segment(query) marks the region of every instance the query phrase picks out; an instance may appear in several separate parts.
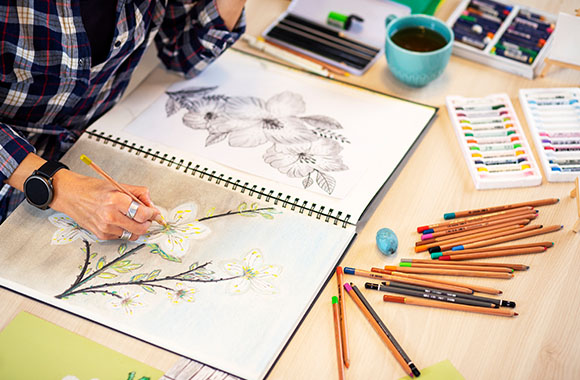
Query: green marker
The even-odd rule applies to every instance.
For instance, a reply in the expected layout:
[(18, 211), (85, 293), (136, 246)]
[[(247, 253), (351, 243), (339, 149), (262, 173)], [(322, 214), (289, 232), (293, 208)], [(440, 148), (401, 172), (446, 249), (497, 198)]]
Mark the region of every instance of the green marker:
[(330, 12), (327, 17), (327, 24), (338, 28), (344, 30), (349, 30), (352, 25), (353, 20), (360, 22), (364, 22), (364, 19), (356, 15), (346, 15), (335, 12)]

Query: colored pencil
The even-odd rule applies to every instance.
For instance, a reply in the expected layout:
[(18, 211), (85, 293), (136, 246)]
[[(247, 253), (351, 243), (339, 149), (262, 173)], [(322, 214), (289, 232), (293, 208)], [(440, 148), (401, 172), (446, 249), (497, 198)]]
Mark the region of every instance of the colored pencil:
[[(476, 216), (468, 218), (460, 219), (455, 219), (454, 222), (449, 224), (445, 226), (434, 227), (431, 229), (424, 230), (423, 233), (440, 232), (450, 228), (463, 227), (470, 227), (475, 224), (486, 222), (498, 221), (505, 222), (515, 217), (525, 218), (532, 219), (536, 218), (538, 214), (538, 210), (526, 210), (518, 209), (515, 211), (506, 211), (505, 214), (497, 215), (488, 214)], [(472, 220), (471, 218), (477, 218)]]
[(389, 349), (401, 366), (410, 377), (416, 377), (420, 376), (420, 372), (384, 324), (374, 310), (355, 285), (345, 283), (344, 286), (347, 292), (359, 308), (365, 317), (381, 338), (387, 345)]
[(548, 199), (544, 199), (532, 201), (528, 201), (519, 203), (497, 206), (454, 212), (444, 213), (444, 220), (452, 219), (456, 218), (465, 217), (490, 213), (512, 209), (522, 207), (529, 206), (534, 207), (555, 204), (560, 200), (557, 198), (550, 198)]
[(443, 261), (457, 261), (477, 259), (485, 258), (500, 257), (536, 253), (540, 253), (545, 252), (548, 248), (542, 246), (535, 248), (524, 248), (516, 250), (512, 250), (508, 252), (504, 251), (497, 251), (486, 253), (481, 253), (461, 254), (462, 251), (455, 251), (460, 254), (446, 255), (438, 256), (438, 260)]
[(430, 268), (418, 268), (391, 266), (385, 266), (384, 269), (394, 271), (405, 273), (417, 274), (436, 275), (458, 276), (471, 277), (491, 278), (502, 279), (510, 279), (515, 276), (511, 273), (502, 273), (485, 271), (463, 270), (434, 269)]
[(382, 299), (386, 302), (391, 302), (408, 304), (412, 305), (423, 306), (447, 309), (488, 314), (502, 316), (516, 316), (519, 314), (511, 310), (500, 308), (489, 308), (474, 306), (456, 304), (411, 297), (404, 297), (388, 295), (384, 295)]
[(462, 233), (421, 241), (416, 242), (416, 247), (423, 246), (427, 246), (427, 248), (438, 245), (441, 243), (448, 243), (456, 241), (460, 241), (464, 239), (485, 236), (517, 229), (524, 227), (528, 223), (520, 223), (516, 224), (512, 223), (508, 223), (507, 225), (487, 228), (481, 230), (477, 230), (469, 231)]
[(341, 337), (342, 351), (345, 368), (349, 368), (350, 364), (350, 358), (348, 344), (346, 322), (346, 317), (344, 296), (343, 279), (343, 271), (342, 267), (338, 266), (336, 270), (338, 289), (339, 310), (340, 322)]
[(365, 288), (370, 289), (399, 294), (421, 298), (434, 300), (444, 302), (449, 302), (467, 305), (494, 308), (500, 307), (493, 303), (474, 300), (464, 299), (447, 296), (411, 289), (393, 286), (389, 285), (387, 282), (380, 285), (366, 282), (365, 284)]
[(345, 267), (343, 272), (346, 274), (351, 274), (366, 277), (389, 281), (395, 281), (420, 286), (434, 287), (440, 289), (469, 294), (473, 293), (473, 290), (465, 286), (457, 286), (453, 284), (444, 284), (430, 279), (426, 279), (423, 277), (418, 278), (402, 273), (398, 276), (394, 276), (390, 274), (391, 272), (384, 271), (382, 272), (368, 271)]
[(503, 237), (493, 238), (493, 239), (464, 244), (452, 248), (452, 250), (462, 250), (472, 248), (476, 248), (483, 247), (487, 246), (520, 239), (524, 238), (557, 231), (564, 227), (561, 225), (553, 225), (533, 230), (512, 234)]
[(465, 263), (450, 262), (442, 263), (436, 260), (420, 259), (410, 259), (405, 258), (401, 259), (402, 262), (419, 263), (427, 264), (446, 265), (444, 266), (450, 265), (454, 266), (458, 265), (463, 266), (471, 266), (494, 267), (503, 267), (510, 268), (517, 271), (524, 271), (529, 269), (529, 266), (521, 264), (500, 263), (496, 262), (463, 262)]
[[(500, 307), (509, 307), (513, 308), (516, 306), (516, 302), (493, 298), (469, 294), (456, 293), (438, 289), (427, 287), (421, 287), (407, 284), (403, 284), (394, 282), (382, 282), (383, 285), (392, 287), (396, 287), (414, 290), (422, 292), (445, 296), (455, 298), (459, 298), (479, 301), (492, 303)], [(377, 290), (381, 290), (380, 288)]]
[(336, 347), (337, 356), (338, 376), (340, 380), (345, 380), (345, 374), (343, 362), (343, 358), (341, 338), (340, 323), (339, 308), (338, 301), (338, 297), (334, 296), (332, 298), (333, 317), (334, 321), (334, 327)]
[[(147, 207), (143, 202), (122, 185), (114, 179), (101, 168), (90, 159), (90, 158), (83, 154), (80, 157), (81, 161), (89, 166), (98, 174), (105, 179), (111, 184), (119, 191), (127, 195), (134, 201), (146, 207)], [(167, 227), (167, 224), (161, 214), (158, 214), (154, 220), (165, 227)]]
[(421, 233), (426, 230), (441, 227), (449, 227), (458, 226), (467, 223), (467, 222), (480, 221), (483, 219), (489, 219), (495, 217), (499, 217), (507, 215), (513, 216), (513, 214), (532, 211), (534, 207), (528, 206), (524, 207), (510, 210), (503, 211), (482, 215), (478, 215), (466, 218), (459, 220), (455, 220), (436, 223), (423, 226), (417, 227), (417, 232)]
[(464, 270), (481, 271), (488, 272), (511, 273), (514, 271), (512, 268), (502, 267), (483, 266), (469, 265), (448, 265), (430, 259), (429, 263), (406, 262), (402, 261), (399, 263), (399, 267), (424, 268), (448, 269), (457, 270)]
[[(405, 282), (398, 279), (402, 278), (406, 278), (417, 281), (421, 281), (424, 283), (411, 283), (413, 284), (421, 286), (421, 285), (438, 288), (438, 289), (451, 290), (442, 286), (450, 286), (469, 289), (471, 292), (460, 292), (469, 294), (475, 291), (488, 294), (500, 294), (504, 293), (500, 290), (493, 288), (476, 285), (461, 283), (461, 282), (430, 278), (427, 281), (424, 276), (414, 274), (410, 274), (396, 271), (391, 271), (374, 267), (370, 270), (376, 274), (383, 274), (383, 276), (390, 276), (390, 278), (383, 278), (386, 280)], [(369, 277), (380, 278), (376, 276), (367, 276)]]
[(526, 217), (517, 215), (518, 216), (502, 219), (494, 220), (486, 222), (481, 222), (468, 225), (462, 227), (452, 228), (444, 230), (438, 232), (428, 233), (424, 233), (421, 237), (421, 241), (426, 241), (433, 238), (437, 238), (445, 236), (450, 236), (454, 235), (459, 236), (460, 233), (467, 233), (473, 230), (482, 231), (486, 228), (490, 228), (502, 226), (505, 224), (512, 222), (515, 224), (526, 224), (537, 216), (535, 212)]
[(527, 226), (512, 228), (496, 232), (481, 234), (477, 234), (472, 237), (466, 237), (463, 239), (455, 239), (448, 242), (439, 242), (415, 247), (415, 252), (420, 252), (428, 250), (438, 251), (445, 251), (457, 246), (463, 246), (470, 243), (474, 243), (482, 241), (514, 235), (520, 233), (530, 232), (536, 230), (541, 229), (543, 225), (529, 225)]
[[(498, 246), (494, 247), (486, 247), (465, 249), (458, 253), (464, 254), (471, 253), (475, 253), (495, 251), (499, 251), (524, 248), (536, 247), (540, 246), (548, 248), (552, 247), (554, 244), (553, 242), (543, 241), (544, 242), (529, 243), (509, 245)], [(447, 254), (453, 254), (451, 251)]]

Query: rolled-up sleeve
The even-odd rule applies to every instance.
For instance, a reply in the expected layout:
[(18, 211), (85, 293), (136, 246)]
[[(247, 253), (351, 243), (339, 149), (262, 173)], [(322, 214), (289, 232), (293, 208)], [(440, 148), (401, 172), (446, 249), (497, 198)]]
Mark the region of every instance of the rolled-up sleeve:
[(8, 179), (28, 154), (35, 151), (34, 147), (25, 139), (22, 137), (9, 126), (3, 123), (0, 123), (0, 186), (7, 179)]
[(233, 31), (228, 30), (217, 10), (214, 0), (205, 0), (196, 2), (169, 0), (166, 9), (165, 15), (155, 40), (158, 51), (158, 56), (168, 69), (183, 73), (187, 77), (192, 77), (202, 71), (231, 45), (238, 40), (245, 30), (245, 10)]

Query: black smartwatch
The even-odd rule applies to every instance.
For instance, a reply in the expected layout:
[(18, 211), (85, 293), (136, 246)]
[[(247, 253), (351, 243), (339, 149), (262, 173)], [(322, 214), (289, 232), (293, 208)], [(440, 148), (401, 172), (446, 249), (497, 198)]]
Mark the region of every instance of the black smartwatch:
[(68, 169), (68, 167), (60, 162), (48, 161), (30, 175), (26, 180), (23, 187), (24, 193), (28, 202), (32, 205), (42, 210), (47, 210), (54, 197), (53, 180), (53, 176), (61, 169)]

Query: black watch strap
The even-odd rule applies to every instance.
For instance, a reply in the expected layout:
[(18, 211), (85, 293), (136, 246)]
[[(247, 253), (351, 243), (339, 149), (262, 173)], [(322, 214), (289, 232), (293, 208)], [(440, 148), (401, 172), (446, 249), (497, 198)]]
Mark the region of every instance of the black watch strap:
[(46, 177), (47, 178), (52, 178), (57, 171), (61, 169), (69, 169), (66, 165), (60, 162), (54, 161), (48, 161), (40, 167), (36, 172)]

